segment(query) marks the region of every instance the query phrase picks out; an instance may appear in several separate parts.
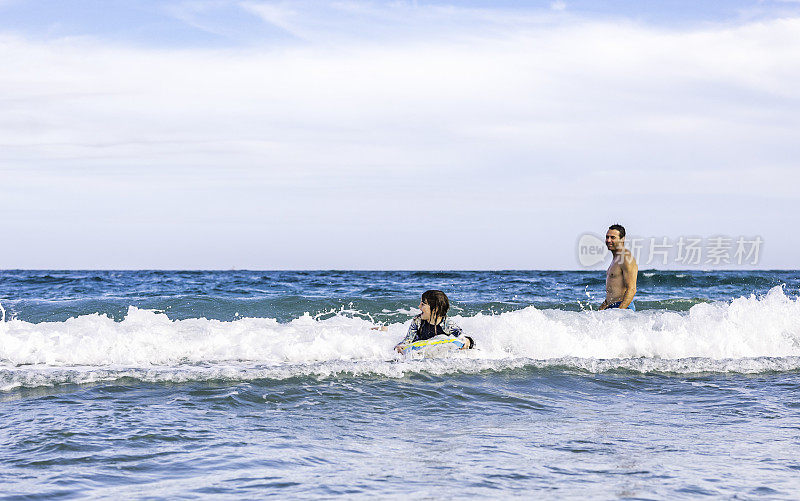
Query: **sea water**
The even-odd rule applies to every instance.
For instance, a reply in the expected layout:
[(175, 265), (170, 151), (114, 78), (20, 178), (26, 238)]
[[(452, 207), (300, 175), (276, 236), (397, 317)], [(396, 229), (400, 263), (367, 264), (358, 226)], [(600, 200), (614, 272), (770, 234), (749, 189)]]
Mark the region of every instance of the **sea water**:
[[(499, 272), (5, 271), (0, 273), (0, 299), (6, 315), (0, 329), (0, 498), (249, 499), (267, 497), (314, 498), (416, 498), (505, 497), (674, 499), (699, 497), (797, 499), (800, 489), (800, 271), (641, 271), (636, 311), (596, 311), (604, 292), (604, 272), (503, 271)], [(391, 349), (404, 336), (424, 290), (443, 289), (451, 299), (450, 318), (475, 339), (477, 349), (435, 358), (406, 358)]]

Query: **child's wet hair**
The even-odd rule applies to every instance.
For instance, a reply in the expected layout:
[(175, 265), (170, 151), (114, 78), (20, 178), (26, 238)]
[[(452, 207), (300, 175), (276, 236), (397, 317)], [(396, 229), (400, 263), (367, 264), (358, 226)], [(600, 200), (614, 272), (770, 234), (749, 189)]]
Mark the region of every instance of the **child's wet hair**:
[(428, 290), (422, 294), (422, 301), (428, 304), (431, 309), (431, 319), (434, 320), (438, 317), (443, 319), (446, 315), (449, 308), (449, 301), (445, 293), (439, 290)]

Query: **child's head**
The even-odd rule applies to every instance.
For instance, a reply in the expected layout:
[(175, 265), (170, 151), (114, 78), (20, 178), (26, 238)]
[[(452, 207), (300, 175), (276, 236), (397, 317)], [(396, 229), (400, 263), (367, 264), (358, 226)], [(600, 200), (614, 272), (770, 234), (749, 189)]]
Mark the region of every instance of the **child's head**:
[[(449, 308), (449, 302), (445, 293), (439, 290), (428, 290), (422, 294), (422, 299), (420, 307), (423, 311), (423, 315), (422, 319), (430, 322), (434, 324), (445, 317)], [(430, 314), (426, 316), (425, 305), (427, 305), (430, 309)]]

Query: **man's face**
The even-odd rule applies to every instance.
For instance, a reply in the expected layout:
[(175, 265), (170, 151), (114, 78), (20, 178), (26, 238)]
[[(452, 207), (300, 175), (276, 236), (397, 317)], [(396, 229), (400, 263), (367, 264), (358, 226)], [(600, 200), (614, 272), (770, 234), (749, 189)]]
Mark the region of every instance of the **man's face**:
[(624, 237), (621, 239), (619, 230), (614, 229), (608, 230), (606, 235), (605, 240), (606, 245), (609, 250), (616, 250), (621, 249), (624, 245)]

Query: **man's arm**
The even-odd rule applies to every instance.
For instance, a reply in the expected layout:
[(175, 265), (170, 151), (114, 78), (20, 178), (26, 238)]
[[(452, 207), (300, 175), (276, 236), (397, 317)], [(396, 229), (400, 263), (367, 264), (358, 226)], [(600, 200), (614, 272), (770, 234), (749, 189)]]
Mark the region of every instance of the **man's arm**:
[(638, 266), (633, 256), (626, 256), (622, 261), (621, 265), (623, 276), (623, 281), (626, 289), (619, 308), (624, 309), (628, 308), (634, 297), (637, 291), (636, 287), (638, 275)]

